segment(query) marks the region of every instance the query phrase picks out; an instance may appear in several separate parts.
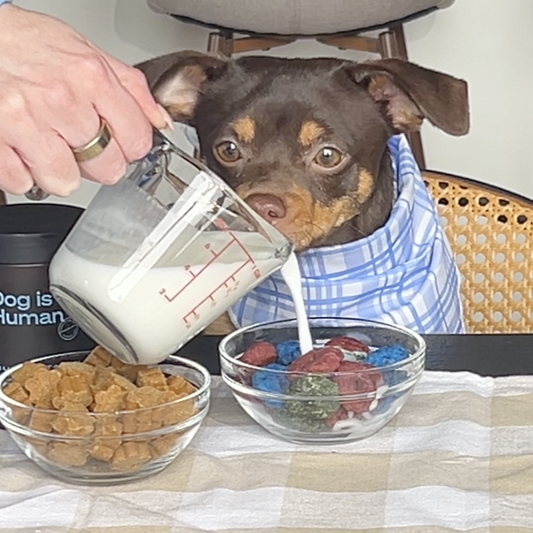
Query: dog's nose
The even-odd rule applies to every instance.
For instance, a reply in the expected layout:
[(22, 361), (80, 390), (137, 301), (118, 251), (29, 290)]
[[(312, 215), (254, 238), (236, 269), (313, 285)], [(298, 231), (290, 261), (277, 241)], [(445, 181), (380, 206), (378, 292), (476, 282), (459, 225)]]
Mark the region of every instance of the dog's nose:
[(284, 218), (286, 214), (286, 207), (282, 200), (276, 196), (268, 194), (254, 194), (245, 199), (250, 207), (269, 223), (274, 224), (280, 219)]

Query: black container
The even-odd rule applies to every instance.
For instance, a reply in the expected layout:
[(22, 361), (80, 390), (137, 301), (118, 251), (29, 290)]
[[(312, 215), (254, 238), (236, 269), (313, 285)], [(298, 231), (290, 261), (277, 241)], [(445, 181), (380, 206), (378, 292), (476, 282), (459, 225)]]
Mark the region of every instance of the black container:
[(58, 353), (92, 349), (95, 345), (61, 309), (50, 294), (48, 273), (49, 263), (62, 242), (83, 211), (78, 207), (55, 204), (37, 204), (0, 205), (0, 370), (36, 357)]

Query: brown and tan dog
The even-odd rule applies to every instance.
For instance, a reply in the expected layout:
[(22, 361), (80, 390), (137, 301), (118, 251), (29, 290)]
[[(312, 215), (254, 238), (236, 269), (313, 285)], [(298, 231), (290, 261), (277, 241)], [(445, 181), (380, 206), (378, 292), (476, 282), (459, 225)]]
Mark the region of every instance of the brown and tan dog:
[(178, 52), (137, 65), (145, 74), (154, 95), (175, 120), (195, 126), (199, 137), (201, 154), (209, 167), (219, 175), (264, 218), (275, 226), (293, 242), (297, 251), (320, 246), (346, 243), (368, 236), (387, 221), (393, 205), (394, 177), (386, 143), (391, 135), (419, 130), (424, 118), (451, 135), (465, 135), (469, 128), (467, 86), (464, 81), (396, 59), (358, 63), (335, 59), (287, 59), (253, 56), (227, 60), (195, 52)]

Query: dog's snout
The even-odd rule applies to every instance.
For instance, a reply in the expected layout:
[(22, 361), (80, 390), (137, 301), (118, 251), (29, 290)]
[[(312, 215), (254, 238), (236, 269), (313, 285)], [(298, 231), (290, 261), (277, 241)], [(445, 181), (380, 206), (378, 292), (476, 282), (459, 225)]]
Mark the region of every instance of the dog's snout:
[(284, 218), (286, 214), (286, 207), (283, 201), (279, 197), (268, 194), (253, 194), (246, 199), (246, 201), (250, 207), (269, 223), (274, 224), (279, 220)]

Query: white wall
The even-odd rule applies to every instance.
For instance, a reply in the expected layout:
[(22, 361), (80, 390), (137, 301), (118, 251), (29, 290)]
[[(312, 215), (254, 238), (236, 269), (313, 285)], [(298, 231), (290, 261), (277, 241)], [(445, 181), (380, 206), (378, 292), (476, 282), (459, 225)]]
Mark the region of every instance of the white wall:
[[(469, 176), (510, 189), (533, 198), (533, 149), (529, 147), (533, 137), (533, 62), (531, 55), (533, 48), (533, 0), (457, 0), (453, 7), (406, 24), (406, 37), (410, 59), (425, 66), (464, 78), (469, 82), (472, 120), (471, 132), (464, 138), (450, 137), (426, 124), (422, 133), (428, 168)], [(143, 0), (14, 0), (18, 6), (42, 11), (61, 18), (108, 52), (128, 63), (134, 63), (159, 54), (186, 48), (205, 50), (207, 31), (149, 11)], [(272, 55), (312, 56), (327, 55), (361, 58), (360, 54), (343, 52), (308, 41), (304, 41), (270, 51)], [(84, 183), (81, 189), (65, 201), (85, 206), (97, 189), (94, 184)], [(21, 201), (25, 199), (10, 197), (9, 202)]]

